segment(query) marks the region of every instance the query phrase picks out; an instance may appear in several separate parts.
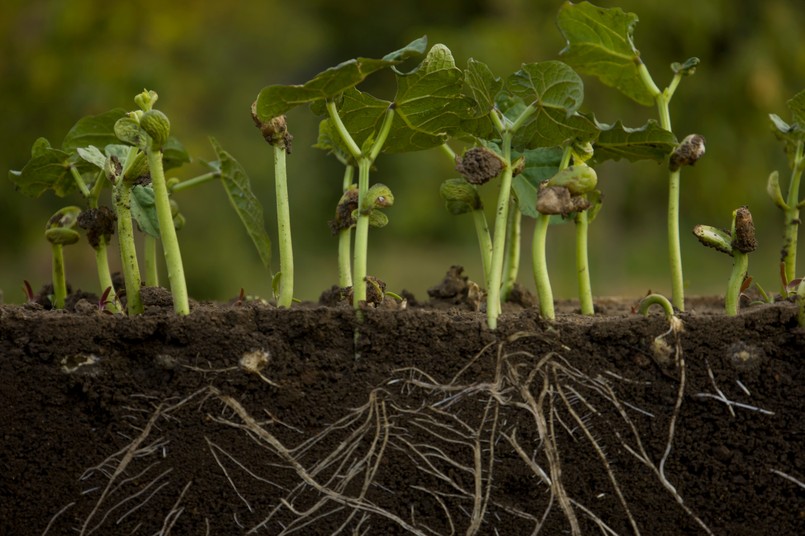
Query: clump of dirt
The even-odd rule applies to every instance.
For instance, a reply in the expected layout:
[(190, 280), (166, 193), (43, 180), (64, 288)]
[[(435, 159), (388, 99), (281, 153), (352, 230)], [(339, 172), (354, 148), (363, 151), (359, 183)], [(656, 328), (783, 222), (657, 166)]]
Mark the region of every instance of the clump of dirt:
[(231, 534), (254, 533), (479, 534), (680, 534), (805, 534), (805, 422), (803, 418), (805, 337), (797, 326), (795, 305), (787, 302), (744, 308), (737, 317), (724, 317), (720, 300), (690, 300), (682, 332), (672, 332), (662, 314), (631, 315), (632, 300), (599, 300), (606, 314), (586, 318), (572, 313), (577, 303), (560, 303), (556, 323), (544, 322), (535, 309), (509, 304), (493, 333), (471, 298), (470, 280), (455, 266), (423, 305), (410, 296), (407, 309), (366, 308), (359, 319), (347, 304), (334, 307), (308, 303), (282, 310), (260, 301), (194, 303), (187, 318), (174, 315), (165, 291), (146, 291), (146, 314), (133, 318), (84, 309), (83, 314), (31, 306), (0, 306), (0, 411), (4, 447), (0, 452), (0, 534)]

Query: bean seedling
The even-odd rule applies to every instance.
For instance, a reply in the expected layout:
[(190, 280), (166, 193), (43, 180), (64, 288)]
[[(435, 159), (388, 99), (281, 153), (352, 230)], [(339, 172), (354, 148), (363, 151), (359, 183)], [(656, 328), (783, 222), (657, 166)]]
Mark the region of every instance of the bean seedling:
[[(671, 68), (674, 75), (668, 86), (662, 90), (654, 82), (633, 41), (634, 29), (639, 17), (618, 8), (600, 8), (587, 2), (576, 3), (566, 2), (560, 10), (557, 21), (560, 29), (567, 40), (567, 46), (561, 53), (562, 58), (581, 73), (594, 75), (605, 84), (615, 88), (639, 104), (657, 107), (660, 127), (667, 132), (672, 132), (669, 104), (682, 78), (694, 73), (699, 63), (699, 58), (691, 58), (682, 63), (672, 63)], [(692, 158), (671, 160), (669, 164), (668, 233), (673, 306), (684, 312), (684, 295), (679, 226), (680, 168), (684, 165), (692, 165), (704, 151), (703, 138), (697, 137), (701, 144), (689, 153)]]
[(702, 225), (695, 226), (693, 232), (702, 244), (733, 257), (734, 261), (725, 296), (725, 309), (727, 315), (734, 316), (738, 313), (740, 294), (743, 289), (748, 270), (748, 254), (754, 251), (757, 247), (754, 224), (750, 211), (745, 207), (741, 207), (733, 211), (731, 230), (728, 232), (712, 226)]

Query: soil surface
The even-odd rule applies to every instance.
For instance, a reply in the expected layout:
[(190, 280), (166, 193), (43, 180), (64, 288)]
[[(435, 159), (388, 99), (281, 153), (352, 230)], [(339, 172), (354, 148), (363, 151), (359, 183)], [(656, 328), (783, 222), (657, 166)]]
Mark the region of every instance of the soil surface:
[[(49, 311), (36, 304), (0, 307), (0, 535), (167, 535), (488, 534), (805, 535), (805, 335), (797, 326), (794, 303), (746, 306), (736, 318), (724, 317), (720, 300), (691, 299), (682, 318), (684, 331), (674, 332), (658, 309), (645, 318), (630, 312), (635, 300), (599, 300), (597, 317), (576, 315), (573, 303), (559, 303), (556, 323), (546, 323), (521, 292), (518, 305), (507, 305), (496, 332), (486, 330), (482, 304), (458, 271), (432, 290), (428, 302), (386, 300), (357, 317), (348, 305), (300, 304), (286, 310), (258, 301), (193, 304), (189, 317), (174, 316), (168, 296), (154, 288), (145, 293), (146, 313), (136, 318), (100, 313), (94, 302), (81, 300), (68, 311)], [(334, 303), (332, 291), (322, 301)]]

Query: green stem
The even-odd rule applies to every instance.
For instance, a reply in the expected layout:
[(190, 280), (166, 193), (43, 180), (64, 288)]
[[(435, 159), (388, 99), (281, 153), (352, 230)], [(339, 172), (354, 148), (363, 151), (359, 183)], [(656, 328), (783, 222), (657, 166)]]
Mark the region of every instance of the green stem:
[[(351, 238), (352, 228), (348, 227), (339, 231), (338, 246), (339, 287), (343, 288), (352, 287), (352, 279), (350, 258), (351, 250)], [(343, 192), (347, 191), (353, 186), (354, 172), (354, 166), (348, 164), (345, 169), (342, 185)]]
[(90, 199), (91, 193), (85, 182), (75, 166), (71, 164), (69, 168), (72, 176), (83, 197)]
[(672, 300), (673, 304), (679, 311), (684, 312), (684, 285), (681, 254), (679, 222), (680, 171), (681, 170), (670, 171), (669, 180), (668, 217), (667, 222), (669, 253), (672, 288)]
[(176, 183), (170, 189), (170, 193), (181, 191), (192, 188), (210, 181), (221, 177), (220, 171), (210, 171), (210, 172)]
[[(503, 156), (506, 166), (502, 174), (495, 219), (494, 234), (492, 245), (491, 267), (487, 292), (487, 314), (488, 328), (494, 330), (497, 326), (497, 318), (501, 311), (501, 289), (503, 265), (505, 248), (506, 231), (508, 220), (509, 201), (511, 194), (512, 171), (511, 164), (511, 150), (512, 132), (504, 131), (502, 137), (502, 146)], [(492, 113), (493, 118), (498, 114)]]
[(451, 162), (455, 163), (456, 154), (453, 150), (447, 143), (443, 143), (443, 144), (439, 146), (440, 150), (449, 158)]
[(118, 239), (126, 291), (127, 309), (129, 316), (143, 313), (143, 307), (140, 294), (141, 279), (136, 252), (130, 206), (131, 189), (129, 185), (122, 182), (115, 186), (115, 208), (117, 217)]
[(489, 289), (489, 280), (491, 265), (491, 259), (493, 247), (485, 214), (483, 210), (473, 210), (472, 215), (476, 230), (481, 254), (483, 270), (484, 284), (485, 288)]
[(727, 291), (725, 297), (725, 310), (727, 315), (732, 316), (737, 315), (739, 306), (740, 294), (740, 290), (748, 270), (748, 254), (733, 249), (733, 255), (734, 261), (731, 276), (728, 283)]
[(88, 198), (88, 204), (90, 208), (98, 208), (98, 201), (101, 193), (104, 187), (107, 182), (103, 171), (99, 171)]
[(144, 246), (144, 250), (145, 276), (144, 274), (145, 285), (149, 287), (158, 287), (159, 285), (158, 267), (157, 256), (157, 241), (155, 237), (145, 233)]
[[(366, 301), (366, 285), (365, 280), (367, 273), (367, 261), (368, 241), (369, 219), (368, 215), (362, 214), (359, 207), (355, 230), (354, 256), (353, 263), (353, 304), (355, 309), (359, 308), (361, 302)], [(359, 160), (359, 174), (358, 187), (359, 191), (358, 206), (361, 207), (361, 202), (365, 196), (369, 186), (369, 175), (371, 163), (366, 157)]]
[(293, 299), (294, 273), (293, 255), (291, 233), (289, 201), (287, 185), (286, 148), (283, 143), (273, 145), (274, 155), (275, 183), (277, 211), (281, 280), (279, 296), (276, 304), (280, 307), (290, 307)]
[(516, 200), (512, 198), (508, 217), (507, 236), (507, 249), (504, 264), (504, 274), (501, 291), (501, 300), (504, 302), (508, 301), (509, 296), (516, 282), (519, 269), (520, 258), (521, 224), (522, 214), (519, 209)]
[(804, 144), (801, 140), (797, 145), (786, 201), (784, 236), (782, 256), (785, 267), (785, 273), (786, 281), (793, 281), (796, 277), (796, 264), (800, 208), (799, 191), (801, 178), (805, 164)]
[(353, 267), (353, 305), (355, 309), (359, 309), (361, 302), (366, 301), (366, 283), (368, 246), (369, 212), (362, 209), (369, 187), (369, 176), (371, 165), (379, 154), (389, 134), (395, 113), (393, 103), (387, 110), (382, 124), (376, 138), (367, 155), (363, 155), (358, 159), (359, 167), (358, 198), (358, 216), (356, 224)]
[(536, 288), (539, 299), (540, 312), (543, 317), (549, 320), (555, 320), (555, 315), (552, 290), (547, 267), (546, 252), (546, 245), (547, 231), (551, 216), (543, 214), (539, 214), (537, 218), (533, 236), (532, 251), (532, 262)]
[[(669, 259), (672, 283), (672, 303), (680, 311), (684, 311), (684, 295), (679, 226), (679, 205), (680, 177), (679, 170), (670, 172), (669, 181), (668, 214)], [(663, 129), (672, 132), (669, 105), (671, 99), (681, 79), (681, 74), (676, 74), (671, 83), (664, 91), (660, 91), (654, 82), (644, 64), (640, 62), (638, 68), (638, 73), (645, 86), (654, 98), (657, 106), (660, 124)]]
[[(539, 214), (537, 218), (532, 241), (532, 265), (536, 288), (540, 303), (541, 315), (550, 320), (555, 318), (552, 288), (547, 267), (546, 247), (547, 231), (550, 221), (550, 215)], [(565, 169), (569, 166), (572, 153), (572, 147), (566, 145), (559, 166), (559, 170)]]
[(189, 315), (189, 302), (181, 254), (174, 225), (162, 162), (163, 157), (161, 149), (152, 147), (147, 150), (147, 156), (155, 200), (154, 198), (161, 239), (174, 306), (174, 311), (180, 315)]
[(107, 242), (105, 238), (101, 238), (95, 251), (96, 262), (99, 278), (99, 282), (102, 293), (108, 288), (111, 289), (107, 297), (106, 309), (113, 313), (117, 313), (121, 312), (118, 305), (117, 297), (113, 283), (108, 263), (108, 253)]
[(352, 157), (357, 161), (362, 157), (362, 152), (361, 150), (347, 130), (337, 111), (335, 103), (331, 100), (326, 100), (326, 107), (328, 114), (341, 138), (344, 142)]
[(675, 315), (672, 304), (666, 297), (659, 294), (650, 294), (642, 299), (638, 307), (638, 314), (645, 316), (647, 316), (649, 308), (654, 305), (658, 305), (662, 307), (666, 316), (669, 321), (675, 317)]
[(587, 210), (584, 210), (577, 213), (575, 218), (576, 232), (576, 266), (579, 291), (579, 296), (581, 311), (582, 315), (594, 315), (594, 307), (592, 296), (588, 257), (588, 229), (589, 223)]
[(63, 251), (63, 246), (59, 244), (52, 244), (52, 263), (53, 309), (64, 309), (67, 293)]

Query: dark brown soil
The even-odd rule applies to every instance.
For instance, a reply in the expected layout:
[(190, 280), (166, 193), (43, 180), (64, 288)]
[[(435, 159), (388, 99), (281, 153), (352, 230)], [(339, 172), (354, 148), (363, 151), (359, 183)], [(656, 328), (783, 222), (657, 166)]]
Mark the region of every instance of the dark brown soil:
[(803, 416), (805, 336), (797, 327), (794, 303), (746, 307), (735, 319), (722, 316), (719, 301), (691, 300), (678, 341), (665, 318), (655, 311), (647, 318), (629, 313), (631, 302), (599, 301), (602, 314), (591, 319), (573, 314), (573, 304), (559, 304), (559, 321), (548, 326), (533, 308), (513, 306), (501, 317), (500, 330), (490, 332), (470, 293), (452, 295), (442, 288), (429, 303), (367, 310), (361, 323), (349, 307), (303, 304), (284, 311), (263, 303), (195, 304), (189, 317), (180, 318), (153, 292), (145, 314), (137, 318), (100, 314), (92, 303), (80, 302), (74, 312), (46, 311), (36, 305), (0, 307), (0, 535), (95, 535), (373, 534), (639, 534), (805, 535), (805, 420)]

